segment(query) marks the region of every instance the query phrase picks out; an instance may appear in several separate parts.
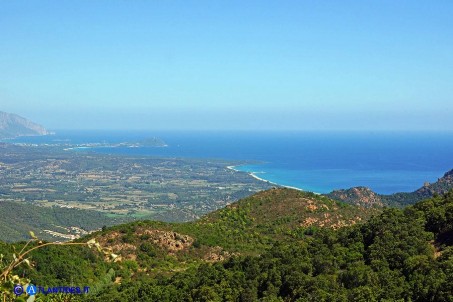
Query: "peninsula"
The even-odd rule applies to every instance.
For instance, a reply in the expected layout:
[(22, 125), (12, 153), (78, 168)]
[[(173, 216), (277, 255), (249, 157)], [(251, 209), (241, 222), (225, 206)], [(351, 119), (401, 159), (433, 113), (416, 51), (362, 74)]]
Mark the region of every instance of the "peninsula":
[(35, 136), (53, 134), (42, 126), (18, 115), (1, 111), (0, 112), (0, 139), (10, 138), (14, 138), (20, 136)]

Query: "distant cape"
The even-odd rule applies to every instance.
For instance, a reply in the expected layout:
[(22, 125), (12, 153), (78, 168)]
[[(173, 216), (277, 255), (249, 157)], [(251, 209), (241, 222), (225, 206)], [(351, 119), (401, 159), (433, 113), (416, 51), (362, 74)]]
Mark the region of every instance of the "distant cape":
[(20, 136), (36, 136), (52, 134), (42, 126), (31, 121), (18, 115), (4, 112), (0, 111), (0, 139), (9, 138), (14, 138)]

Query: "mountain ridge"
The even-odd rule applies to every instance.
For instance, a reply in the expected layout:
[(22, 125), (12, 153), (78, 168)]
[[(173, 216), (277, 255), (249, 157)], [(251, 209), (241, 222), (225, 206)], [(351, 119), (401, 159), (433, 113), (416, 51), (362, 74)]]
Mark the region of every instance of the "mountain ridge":
[(48, 135), (52, 133), (43, 127), (43, 126), (29, 120), (16, 114), (0, 111), (0, 138), (14, 138), (20, 136), (33, 136)]
[(336, 190), (324, 195), (334, 200), (345, 202), (351, 204), (369, 207), (375, 207), (394, 206), (401, 207), (407, 205), (413, 204), (417, 202), (437, 195), (441, 195), (446, 193), (453, 188), (453, 169), (448, 171), (434, 183), (426, 183), (418, 189), (412, 192), (402, 192), (386, 195), (377, 193), (366, 187), (354, 187), (347, 189)]

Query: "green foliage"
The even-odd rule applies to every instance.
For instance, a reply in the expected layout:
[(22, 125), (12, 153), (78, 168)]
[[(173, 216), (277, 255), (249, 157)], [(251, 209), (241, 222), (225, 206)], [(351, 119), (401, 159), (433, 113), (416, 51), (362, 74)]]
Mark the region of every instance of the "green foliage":
[[(207, 216), (195, 223), (171, 224), (152, 222), (139, 222), (107, 229), (90, 237), (106, 236), (111, 232), (116, 235), (112, 244), (127, 244), (135, 247), (136, 260), (124, 260), (120, 263), (108, 263), (88, 248), (51, 247), (44, 249), (31, 258), (38, 263), (35, 271), (26, 271), (26, 275), (36, 280), (50, 280), (55, 283), (66, 279), (70, 276), (81, 282), (89, 280), (96, 290), (87, 299), (91, 301), (437, 301), (453, 301), (453, 246), (451, 240), (453, 221), (453, 193), (438, 196), (402, 210), (398, 209), (384, 209), (380, 215), (372, 217), (367, 222), (337, 229), (314, 226), (306, 228), (298, 226), (293, 216), (278, 216), (282, 213), (290, 213), (305, 200), (318, 201), (308, 213), (314, 217), (320, 213), (325, 214), (330, 212), (323, 206), (336, 207), (334, 202), (303, 194), (283, 191), (284, 197), (264, 194), (241, 202)], [(196, 242), (186, 249), (170, 255), (165, 249), (154, 242), (152, 231), (144, 234), (143, 230), (155, 230), (172, 234), (177, 239), (181, 239), (179, 234), (190, 235)], [(202, 260), (203, 253), (216, 246), (238, 252), (224, 261), (208, 263)], [(8, 252), (12, 245), (1, 245), (0, 249)], [(276, 202), (283, 202), (289, 199), (293, 200), (280, 205)], [(121, 278), (121, 283), (112, 283), (116, 279)], [(58, 265), (54, 259), (61, 259)], [(271, 199), (277, 196), (277, 201)]]
[(333, 227), (337, 228), (368, 219), (372, 215), (378, 213), (378, 210), (361, 208), (334, 201), (320, 195), (288, 189), (275, 189), (264, 191), (239, 201), (225, 208), (212, 213), (205, 216), (198, 221), (189, 223), (174, 225), (173, 229), (182, 233), (192, 235), (197, 239), (197, 245), (220, 246), (234, 252), (245, 252), (258, 253), (272, 245), (275, 240), (290, 240), (303, 238), (307, 234), (313, 233), (319, 227)]
[(113, 225), (120, 222), (126, 222), (126, 219), (111, 219), (102, 213), (95, 211), (71, 209), (56, 207), (46, 208), (27, 203), (20, 203), (0, 200), (0, 215), (1, 219), (0, 228), (0, 240), (7, 241), (18, 241), (28, 239), (27, 234), (31, 229), (43, 239), (48, 240), (56, 240), (51, 236), (40, 231), (44, 229), (54, 230), (56, 225), (68, 227), (73, 226), (78, 226), (86, 230), (100, 228), (104, 225)]
[[(233, 257), (224, 262), (200, 265), (196, 268), (154, 279), (140, 278), (141, 282), (131, 281), (99, 295), (96, 300), (125, 301), (139, 300), (144, 301), (453, 301), (453, 247), (449, 241), (439, 241), (445, 233), (451, 231), (452, 218), (450, 212), (453, 194), (449, 193), (420, 203), (404, 210), (388, 209), (365, 224), (352, 226), (335, 231), (328, 229), (311, 229), (298, 234), (299, 241), (274, 240), (272, 246), (258, 256), (243, 256)], [(254, 226), (250, 216), (251, 210), (236, 210), (217, 213), (221, 222), (226, 216), (231, 221), (237, 222), (239, 230), (243, 226)]]

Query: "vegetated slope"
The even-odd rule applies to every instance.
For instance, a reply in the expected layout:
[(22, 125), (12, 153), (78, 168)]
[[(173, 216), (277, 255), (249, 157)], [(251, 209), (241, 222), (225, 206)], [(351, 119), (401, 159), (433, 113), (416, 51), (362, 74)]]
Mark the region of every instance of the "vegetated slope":
[(453, 188), (453, 169), (452, 169), (434, 183), (427, 183), (419, 189), (413, 192), (406, 193), (404, 192), (387, 195), (377, 194), (370, 189), (365, 187), (355, 187), (348, 189), (337, 190), (325, 195), (330, 198), (338, 201), (342, 201), (351, 204), (360, 205), (366, 207), (398, 206), (403, 206), (413, 204), (424, 199), (432, 197), (437, 194), (438, 195), (444, 194)]
[[(310, 227), (302, 226), (305, 215), (324, 217), (326, 212), (304, 212), (302, 204), (316, 206), (321, 209), (325, 205), (347, 217), (357, 216), (353, 206), (342, 206), (324, 197), (286, 189), (278, 189), (260, 193), (207, 216), (195, 223), (173, 224), (146, 221), (130, 223), (105, 229), (82, 239), (96, 238), (105, 247), (118, 251), (122, 260), (114, 263), (106, 261), (97, 253), (82, 247), (53, 247), (35, 251), (32, 257), (37, 269), (21, 268), (20, 273), (30, 277), (36, 284), (59, 285), (69, 282), (79, 285), (92, 285), (93, 291), (85, 300), (93, 301), (297, 301), (450, 301), (453, 290), (453, 249), (451, 240), (453, 229), (453, 192), (432, 198), (405, 209), (387, 209), (363, 223), (357, 223), (337, 229), (333, 228), (335, 223), (314, 224)], [(0, 253), (8, 255), (12, 245), (0, 244)], [(301, 217), (290, 216), (299, 211)]]
[(77, 233), (64, 229), (68, 227), (77, 227), (86, 230), (100, 229), (103, 225), (112, 225), (127, 221), (124, 219), (122, 220), (110, 218), (99, 212), (95, 211), (71, 209), (57, 207), (47, 208), (33, 205), (29, 203), (23, 203), (0, 200), (0, 240), (7, 242), (26, 240), (28, 235), (29, 231), (35, 232), (40, 238), (52, 241), (65, 239), (62, 237), (54, 237), (48, 232), (42, 232), (46, 230), (57, 232), (66, 235), (77, 235)]
[[(323, 196), (312, 193), (283, 188), (279, 188), (261, 192), (232, 204), (225, 208), (207, 215), (195, 223), (198, 232), (210, 231), (205, 234), (200, 233), (207, 244), (216, 243), (216, 238), (222, 238), (222, 244), (234, 250), (243, 243), (245, 247), (257, 237), (262, 242), (269, 240), (279, 239), (303, 229), (312, 228), (326, 227), (335, 229), (360, 222), (367, 219), (373, 214), (378, 212), (374, 209), (368, 209), (361, 207), (351, 206), (341, 202), (337, 202)], [(184, 227), (193, 227), (188, 224)]]
[(163, 255), (170, 253), (176, 256), (212, 261), (225, 259), (234, 254), (253, 254), (260, 253), (271, 245), (277, 240), (290, 240), (294, 235), (307, 229), (326, 227), (334, 229), (364, 221), (378, 211), (374, 209), (369, 209), (347, 205), (334, 201), (322, 196), (290, 189), (281, 188), (264, 191), (243, 199), (230, 205), (225, 208), (206, 215), (197, 221), (193, 222), (174, 224), (151, 221), (142, 221), (114, 227), (107, 232), (92, 235), (102, 244), (112, 246), (114, 251), (129, 259), (135, 259), (142, 243), (148, 240), (155, 244), (154, 252)]
[(453, 229), (453, 192), (442, 196), (438, 196), (402, 210), (393, 208), (387, 209), (364, 224), (358, 224), (336, 230), (326, 228), (295, 234), (292, 241), (279, 241), (258, 256), (235, 255), (226, 261), (200, 265), (171, 275), (152, 278), (142, 275), (136, 280), (124, 280), (121, 285), (116, 285), (102, 291), (94, 300), (100, 301), (363, 301), (452, 301), (453, 285), (453, 248), (451, 240)]
[(29, 120), (15, 114), (8, 113), (0, 111), (0, 138), (13, 138), (19, 136), (25, 136), (46, 135), (51, 133), (44, 128), (44, 127), (33, 122)]
[[(335, 229), (367, 220), (377, 210), (357, 207), (334, 201), (322, 196), (290, 189), (281, 188), (264, 191), (241, 200), (222, 209), (206, 215), (197, 221), (185, 223), (168, 223), (153, 221), (138, 221), (107, 228), (79, 240), (87, 241), (94, 237), (104, 248), (109, 248), (122, 259), (121, 263), (110, 263), (106, 267), (114, 269), (118, 277), (122, 280), (167, 274), (198, 267), (201, 263), (211, 263), (225, 260), (238, 255), (256, 255), (265, 251), (278, 241), (290, 241), (300, 234), (306, 231), (312, 232), (319, 228), (325, 227)], [(62, 213), (61, 219), (54, 223), (56, 217), (49, 212), (56, 209), (47, 209), (48, 213), (38, 212), (45, 209), (31, 207), (19, 210), (22, 216), (16, 219), (21, 220), (30, 218), (30, 212), (36, 215), (48, 215), (50, 223), (67, 224), (77, 219), (76, 217), (69, 218)], [(46, 264), (41, 263), (39, 271), (30, 271), (36, 282), (45, 280), (48, 272), (44, 267), (52, 266), (50, 257), (45, 259)], [(12, 227), (26, 236), (29, 230), (35, 230), (32, 225), (26, 224)], [(77, 276), (72, 276), (73, 280), (83, 280), (76, 267), (66, 268)], [(103, 261), (101, 257), (94, 260), (92, 252), (86, 251), (92, 261)], [(53, 284), (57, 283), (56, 277), (51, 277)], [(18, 204), (11, 203), (10, 207)], [(100, 217), (99, 222), (104, 221)]]

